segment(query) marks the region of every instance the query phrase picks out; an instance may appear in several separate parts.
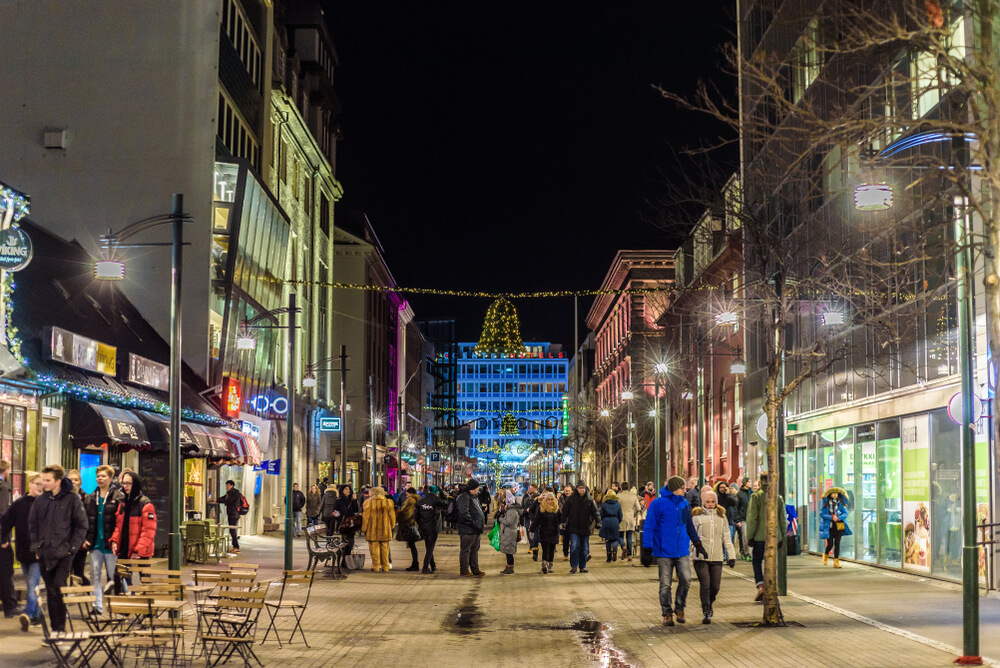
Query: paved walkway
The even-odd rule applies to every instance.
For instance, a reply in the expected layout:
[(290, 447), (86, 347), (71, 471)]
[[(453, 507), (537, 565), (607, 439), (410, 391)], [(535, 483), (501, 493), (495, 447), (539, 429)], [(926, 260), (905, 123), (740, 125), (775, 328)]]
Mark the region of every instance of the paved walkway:
[[(543, 576), (527, 552), (518, 552), (514, 576), (499, 576), (503, 558), (484, 543), (480, 561), (488, 575), (484, 578), (458, 578), (456, 535), (442, 535), (437, 547), (438, 574), (424, 575), (405, 572), (409, 555), (403, 544), (393, 543), (396, 570), (389, 573), (353, 572), (344, 581), (318, 580), (304, 625), (311, 649), (298, 642), (281, 649), (271, 640), (257, 651), (267, 666), (289, 661), (297, 668), (388, 664), (422, 666), (452, 665), (457, 661), (492, 666), (645, 666), (726, 668), (740, 666), (921, 667), (950, 666), (955, 654), (792, 596), (782, 599), (784, 618), (802, 625), (780, 629), (756, 629), (738, 625), (760, 620), (760, 606), (752, 602), (754, 587), (747, 579), (748, 563), (726, 571), (713, 624), (701, 626), (696, 579), (688, 600), (689, 623), (671, 628), (661, 627), (655, 570), (621, 562), (605, 564), (603, 546), (593, 539), (594, 555), (589, 574), (569, 575), (568, 562), (556, 561), (556, 574)], [(864, 568), (822, 569), (814, 557), (790, 558), (790, 590), (861, 615), (889, 623), (914, 624), (914, 631), (948, 644), (958, 643), (950, 610), (960, 603), (960, 591)], [(9, 668), (51, 663), (49, 650), (39, 646), (40, 631), (22, 633), (14, 620), (0, 620), (0, 667)], [(279, 537), (248, 537), (238, 561), (260, 563), (263, 577), (279, 577), (282, 554)], [(996, 599), (984, 599), (984, 641), (994, 644)], [(934, 630), (932, 614), (917, 615), (927, 600), (945, 613), (943, 628)], [(305, 566), (305, 545), (298, 545), (297, 566)]]

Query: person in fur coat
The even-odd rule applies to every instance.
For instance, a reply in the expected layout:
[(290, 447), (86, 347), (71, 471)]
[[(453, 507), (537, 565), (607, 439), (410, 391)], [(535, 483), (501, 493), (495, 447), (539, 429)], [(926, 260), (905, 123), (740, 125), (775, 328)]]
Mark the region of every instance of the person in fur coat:
[(728, 555), (728, 564), (732, 569), (735, 565), (735, 553), (730, 534), (729, 524), (725, 510), (719, 506), (716, 492), (709, 490), (701, 494), (702, 507), (692, 509), (692, 521), (708, 556), (693, 555), (693, 565), (699, 581), (701, 602), (704, 617), (702, 624), (710, 624), (713, 613), (713, 603), (721, 587), (722, 569), (725, 556)]

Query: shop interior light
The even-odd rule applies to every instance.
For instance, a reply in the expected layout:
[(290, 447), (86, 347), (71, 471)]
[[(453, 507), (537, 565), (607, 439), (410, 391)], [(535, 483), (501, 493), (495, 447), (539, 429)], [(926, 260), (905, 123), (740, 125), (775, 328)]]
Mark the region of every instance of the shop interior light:
[(821, 314), (822, 323), (824, 326), (831, 325), (842, 325), (845, 321), (844, 314), (839, 311), (828, 311)]
[(94, 278), (100, 280), (123, 280), (125, 273), (125, 266), (123, 262), (108, 260), (104, 260), (94, 263)]
[(728, 310), (720, 313), (715, 316), (716, 323), (720, 325), (736, 325), (739, 321), (739, 316), (734, 311)]
[(854, 196), (855, 204), (855, 208), (860, 211), (880, 211), (890, 209), (893, 205), (893, 192), (891, 186), (883, 183), (877, 183), (875, 184), (861, 184), (856, 187)]
[(238, 335), (236, 339), (236, 350), (254, 350), (256, 347), (256, 341), (254, 337), (247, 332), (243, 332)]

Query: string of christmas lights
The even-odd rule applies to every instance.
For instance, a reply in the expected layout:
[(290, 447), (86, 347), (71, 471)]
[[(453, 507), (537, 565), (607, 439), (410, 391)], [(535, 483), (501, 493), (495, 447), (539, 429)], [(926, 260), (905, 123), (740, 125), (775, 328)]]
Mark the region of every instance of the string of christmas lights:
[[(675, 286), (657, 288), (632, 288), (612, 290), (597, 289), (587, 290), (558, 290), (519, 292), (514, 293), (467, 290), (457, 290), (430, 288), (372, 285), (336, 282), (297, 280), (284, 281), (280, 279), (262, 277), (262, 280), (278, 283), (299, 286), (305, 285), (326, 287), (334, 289), (343, 289), (404, 294), (413, 294), (494, 299), (519, 299), (582, 297), (606, 295), (670, 293), (677, 291)], [(700, 286), (689, 291), (706, 290), (722, 290), (721, 286)]]
[(503, 416), (499, 433), (500, 436), (515, 436), (520, 434), (517, 423), (517, 420), (513, 414), (508, 412)]

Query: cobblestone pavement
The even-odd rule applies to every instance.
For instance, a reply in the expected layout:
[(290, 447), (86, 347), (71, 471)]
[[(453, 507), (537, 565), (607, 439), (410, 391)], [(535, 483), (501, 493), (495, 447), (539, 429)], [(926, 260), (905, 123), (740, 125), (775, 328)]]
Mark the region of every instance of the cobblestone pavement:
[[(303, 626), (311, 647), (306, 649), (299, 639), (281, 649), (272, 639), (256, 650), (266, 666), (288, 662), (297, 668), (374, 665), (436, 666), (475, 663), (486, 666), (654, 666), (723, 668), (741, 666), (921, 667), (948, 666), (955, 657), (952, 653), (881, 629), (798, 598), (782, 598), (785, 619), (801, 625), (781, 629), (746, 628), (738, 623), (759, 621), (760, 607), (752, 602), (754, 587), (740, 572), (726, 570), (712, 625), (702, 625), (696, 579), (688, 600), (688, 624), (667, 628), (661, 626), (655, 570), (625, 562), (605, 563), (603, 548), (594, 536), (590, 573), (573, 575), (557, 550), (556, 573), (543, 576), (527, 550), (518, 552), (513, 576), (499, 576), (503, 559), (485, 543), (480, 558), (487, 578), (459, 578), (457, 564), (458, 541), (456, 535), (442, 535), (437, 548), (438, 573), (425, 575), (403, 571), (410, 559), (404, 544), (393, 543), (394, 570), (388, 573), (351, 572), (345, 580), (318, 579)], [(39, 645), (40, 631), (22, 633), (14, 620), (0, 620), (0, 667), (15, 668), (51, 662), (51, 653)], [(280, 537), (243, 538), (244, 552), (235, 560), (261, 564), (261, 577), (279, 578), (282, 554)], [(304, 542), (297, 543), (297, 567), (306, 561)]]

